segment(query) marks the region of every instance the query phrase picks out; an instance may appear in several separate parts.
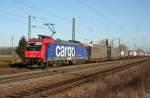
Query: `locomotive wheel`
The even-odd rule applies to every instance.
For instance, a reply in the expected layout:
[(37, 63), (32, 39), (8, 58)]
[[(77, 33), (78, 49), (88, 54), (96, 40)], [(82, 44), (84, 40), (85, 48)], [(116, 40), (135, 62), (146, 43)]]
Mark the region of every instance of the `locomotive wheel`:
[(82, 60), (82, 64), (85, 64), (85, 60)]
[(40, 68), (41, 66), (43, 70), (47, 68), (48, 68), (47, 63), (41, 62), (40, 64)]
[(57, 65), (60, 66), (62, 65), (62, 61), (57, 61)]
[(58, 66), (57, 65), (57, 61), (54, 61), (52, 65), (54, 67)]
[(82, 64), (82, 60), (77, 60), (77, 64)]
[(53, 63), (53, 67), (61, 66), (62, 65), (62, 61), (54, 61)]
[(53, 67), (53, 66), (52, 62), (48, 62), (48, 67)]
[(79, 60), (79, 64), (83, 64), (83, 61), (81, 60)]

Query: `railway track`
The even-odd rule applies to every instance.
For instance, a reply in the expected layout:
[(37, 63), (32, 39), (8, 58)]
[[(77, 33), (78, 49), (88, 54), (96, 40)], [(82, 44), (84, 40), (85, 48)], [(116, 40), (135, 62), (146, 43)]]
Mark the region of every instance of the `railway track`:
[[(47, 97), (53, 95), (57, 93), (59, 93), (68, 89), (70, 89), (81, 84), (92, 80), (97, 78), (101, 78), (111, 74), (114, 73), (127, 69), (131, 67), (133, 67), (141, 64), (147, 61), (148, 60), (142, 60), (144, 61), (139, 61), (128, 64), (124, 64), (120, 66), (116, 67), (101, 71), (96, 72), (92, 74), (87, 75), (79, 77), (79, 78), (68, 80), (70, 81), (66, 81), (64, 82), (56, 85), (52, 88), (50, 87), (46, 87), (38, 89), (37, 89), (35, 94), (33, 94), (35, 93), (31, 94), (30, 98), (37, 96), (42, 97)], [(37, 92), (38, 90), (40, 93), (41, 94), (36, 94)], [(41, 93), (42, 92), (44, 93)]]
[[(11, 75), (0, 76), (0, 84), (2, 84), (12, 82), (20, 81), (29, 79), (33, 78), (37, 78), (42, 77), (48, 75), (52, 75), (59, 74), (61, 72), (67, 72), (74, 71), (80, 69), (80, 70), (85, 69), (86, 69), (90, 68), (94, 66), (94, 67), (97, 66), (101, 65), (102, 66), (108, 64), (109, 64), (109, 67), (112, 63), (114, 64), (119, 62), (117, 61), (111, 61), (109, 62), (104, 62), (100, 64), (101, 63), (86, 64), (82, 65), (72, 66), (69, 67), (69, 66), (61, 68), (59, 67), (60, 68), (56, 68), (45, 70), (41, 70), (30, 72), (25, 72), (17, 74)], [(118, 60), (121, 61), (123, 63), (127, 62), (125, 61), (127, 60)], [(132, 60), (128, 60), (130, 61), (134, 61), (134, 59), (130, 59)]]
[[(47, 76), (52, 76), (50, 77), (58, 75), (61, 73), (68, 73), (73, 74), (74, 70), (76, 72), (78, 71), (96, 68), (100, 68), (101, 66), (101, 68), (105, 67), (116, 66), (114, 65), (118, 63), (117, 61), (115, 62), (109, 62), (101, 64), (98, 63), (94, 64), (89, 64), (78, 66), (66, 67), (63, 69), (59, 68), (61, 69), (55, 70), (57, 69), (51, 70), (40, 71), (34, 72), (30, 72), (25, 74), (21, 74), (20, 76), (20, 73), (17, 77), (16, 75), (11, 77), (12, 76), (6, 77), (2, 77), (0, 80), (1, 80), (0, 83), (0, 87), (2, 84), (4, 88), (4, 84), (8, 85), (9, 87), (15, 85), (17, 83), (22, 84), (18, 82), (21, 81), (19, 82), (25, 81), (25, 82), (29, 80), (35, 80), (39, 78)], [(121, 63), (126, 63), (126, 61), (125, 61)], [(7, 87), (6, 85), (5, 88)]]
[[(45, 94), (45, 90), (49, 95), (55, 94), (56, 92), (63, 91), (63, 90), (74, 86), (75, 85), (79, 85), (77, 84), (82, 83), (88, 81), (92, 79), (92, 77), (96, 77), (96, 75), (103, 74), (107, 72), (111, 72), (111, 71), (119, 69), (124, 68), (130, 65), (131, 67), (131, 65), (139, 63), (145, 61), (145, 59), (141, 59), (137, 60), (130, 60), (127, 62), (126, 60), (121, 63), (118, 65), (116, 66), (120, 66), (120, 68), (115, 66), (113, 64), (119, 64), (118, 63), (118, 62), (113, 61), (113, 63), (111, 62), (102, 64), (102, 65), (106, 65), (110, 64), (112, 67), (109, 66), (109, 71), (108, 68), (104, 68), (100, 66), (96, 62), (96, 65), (92, 65), (92, 63), (89, 67), (89, 64), (88, 64), (84, 66), (83, 65), (79, 67), (79, 66), (66, 67), (66, 69), (64, 69), (63, 75), (70, 74), (77, 76), (63, 81), (53, 84), (44, 86), (37, 88), (36, 88), (26, 91), (16, 93), (13, 95), (12, 96), (10, 95), (7, 97), (18, 97), (33, 96), (41, 92), (44, 92)], [(26, 82), (30, 82), (26, 80), (33, 79), (34, 77), (34, 80), (38, 79), (39, 77), (45, 77), (45, 79), (50, 78), (45, 76), (56, 76), (61, 74), (54, 69), (50, 71), (40, 71), (39, 73), (35, 71), (33, 77), (32, 75), (31, 76), (32, 72), (28, 78), (22, 77), (22, 78), (15, 76), (13, 76), (17, 78), (13, 78), (11, 77), (10, 79), (5, 77), (0, 77), (3, 78), (3, 82), (0, 82), (0, 86), (7, 88), (4, 86), (1, 85), (12, 83), (10, 82), (14, 83), (15, 80), (17, 84), (19, 78), (21, 82), (22, 81), (25, 80)], [(90, 69), (93, 73), (85, 74), (83, 74), (87, 71), (88, 73)], [(21, 74), (20, 76), (26, 76), (25, 74)], [(100, 67), (105, 70), (99, 70)], [(21, 83), (22, 85), (24, 84), (22, 83)], [(31, 84), (29, 83), (28, 83), (26, 84)], [(9, 84), (8, 88), (10, 86)], [(116, 69), (113, 69), (114, 68)], [(79, 73), (81, 74), (78, 74)]]
[(113, 73), (115, 73), (129, 68), (135, 66), (137, 66), (138, 63), (138, 65), (141, 64), (147, 60), (143, 60), (145, 61), (141, 61), (130, 63), (132, 64), (127, 64), (117, 67), (108, 69), (108, 70), (99, 71), (92, 74), (91, 74), (84, 76), (74, 79), (72, 79), (61, 84), (56, 86), (57, 87), (51, 88), (47, 87), (39, 89), (40, 90), (36, 90), (36, 91), (43, 92), (43, 93), (36, 94), (32, 94), (30, 97), (30, 98), (34, 98), (36, 96), (42, 97), (46, 97), (57, 94), (58, 93), (62, 92), (69, 89), (73, 88), (79, 85), (90, 81), (95, 79), (104, 77)]

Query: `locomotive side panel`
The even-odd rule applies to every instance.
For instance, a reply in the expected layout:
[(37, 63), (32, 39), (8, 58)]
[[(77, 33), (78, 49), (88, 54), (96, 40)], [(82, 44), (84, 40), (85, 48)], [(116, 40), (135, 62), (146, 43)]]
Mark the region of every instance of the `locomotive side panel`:
[(82, 59), (87, 59), (87, 52), (85, 48), (81, 45), (75, 45), (77, 44), (73, 45), (75, 44), (60, 43), (56, 42), (57, 43), (51, 43), (47, 45), (46, 54), (47, 59), (50, 60), (67, 60)]

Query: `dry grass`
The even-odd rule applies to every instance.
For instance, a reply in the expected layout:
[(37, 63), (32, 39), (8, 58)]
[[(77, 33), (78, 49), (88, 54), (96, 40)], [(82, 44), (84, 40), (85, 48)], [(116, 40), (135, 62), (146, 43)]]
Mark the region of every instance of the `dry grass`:
[(0, 55), (0, 62), (12, 62), (12, 59), (14, 60), (15, 61), (19, 60), (19, 58), (16, 54), (13, 58), (12, 57), (12, 55)]
[(51, 98), (150, 98), (150, 70), (149, 72), (150, 66), (150, 61), (144, 63), (139, 66), (131, 68), (127, 70), (122, 71), (117, 73), (112, 73), (112, 75), (98, 79), (95, 80), (84, 84), (80, 85), (79, 86), (69, 90), (63, 92), (50, 97)]
[[(12, 74), (20, 72), (29, 71), (29, 69), (22, 68), (22, 69), (18, 67), (15, 67), (11, 66), (12, 62), (12, 56), (10, 55), (0, 55), (0, 75)], [(21, 61), (20, 60), (18, 56), (16, 55), (15, 54), (13, 61), (14, 59), (14, 63), (17, 62)]]
[(20, 60), (18, 56), (16, 54), (13, 58), (11, 55), (0, 55), (0, 68), (4, 67), (8, 67), (8, 64), (12, 63), (12, 60), (14, 62), (18, 62)]
[(103, 81), (99, 82), (98, 86), (94, 91), (90, 91), (90, 93), (85, 96), (80, 97), (83, 98), (150, 98), (150, 70), (149, 72), (150, 67), (150, 65), (149, 67), (150, 61), (149, 64), (146, 64), (137, 68), (132, 69), (123, 71), (123, 72), (118, 73), (103, 79)]

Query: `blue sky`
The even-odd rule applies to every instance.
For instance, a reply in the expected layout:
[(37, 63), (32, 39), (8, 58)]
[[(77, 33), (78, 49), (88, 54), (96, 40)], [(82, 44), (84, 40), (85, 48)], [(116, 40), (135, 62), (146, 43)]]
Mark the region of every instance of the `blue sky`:
[(32, 35), (34, 38), (38, 34), (42, 34), (49, 35), (51, 33), (47, 27), (42, 24), (47, 23), (55, 23), (55, 28), (57, 32), (54, 38), (58, 38), (66, 40), (71, 39), (72, 25), (72, 18), (75, 17), (76, 21), (76, 39), (84, 42), (88, 39), (96, 42), (105, 38), (113, 39), (114, 38), (121, 38), (121, 43), (127, 44), (130, 48), (134, 48), (135, 42), (137, 47), (145, 49), (150, 49), (150, 43), (149, 45), (150, 39), (149, 40), (150, 32), (149, 26), (150, 22), (150, 1), (148, 0), (1, 0), (0, 3), (0, 46), (11, 46), (11, 40), (12, 34), (14, 37), (14, 43), (16, 47), (19, 39), (23, 35), (27, 37), (27, 33), (28, 15), (30, 14), (37, 18), (32, 20), (32, 24), (41, 28), (32, 28)]

